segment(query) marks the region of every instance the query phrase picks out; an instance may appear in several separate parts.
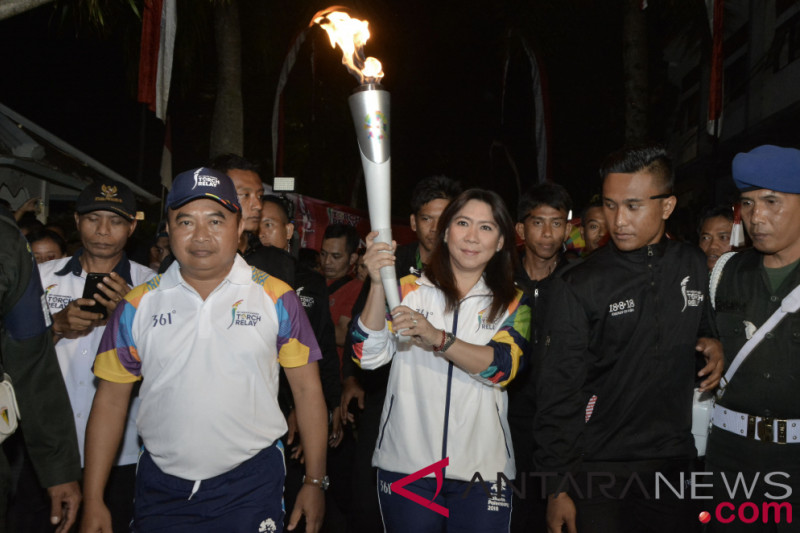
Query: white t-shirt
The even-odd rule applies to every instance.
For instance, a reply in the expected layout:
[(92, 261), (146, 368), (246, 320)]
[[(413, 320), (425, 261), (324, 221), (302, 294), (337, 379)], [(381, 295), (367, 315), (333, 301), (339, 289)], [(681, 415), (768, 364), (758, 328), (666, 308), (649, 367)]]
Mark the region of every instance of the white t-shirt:
[(283, 282), (247, 264), (238, 255), (229, 274), (205, 300), (181, 277), (179, 264), (175, 261), (164, 274), (133, 290), (113, 314), (101, 343), (94, 367), (97, 376), (112, 382), (128, 383), (142, 379), (140, 395), (142, 401), (137, 420), (138, 430), (152, 459), (163, 472), (188, 480), (204, 480), (229, 471), (274, 443), (288, 428), (277, 402), (279, 366), (296, 367), (321, 359), (321, 354), (304, 310), (295, 292)]
[[(75, 339), (61, 338), (55, 346), (59, 363), (68, 392), (74, 416), (82, 465), (84, 461), (85, 430), (97, 386), (97, 380), (92, 372), (92, 366), (105, 326), (92, 328), (88, 334)], [(56, 314), (65, 308), (71, 301), (81, 298), (86, 280), (86, 274), (80, 265), (79, 253), (72, 257), (54, 260), (39, 265), (41, 280), (51, 314)], [(138, 398), (134, 398), (131, 405), (120, 452), (115, 464), (120, 465), (137, 463), (140, 446), (135, 426), (135, 419), (139, 406)], [(130, 261), (124, 256), (115, 269), (132, 286), (139, 285), (154, 277), (156, 273), (146, 266)]]

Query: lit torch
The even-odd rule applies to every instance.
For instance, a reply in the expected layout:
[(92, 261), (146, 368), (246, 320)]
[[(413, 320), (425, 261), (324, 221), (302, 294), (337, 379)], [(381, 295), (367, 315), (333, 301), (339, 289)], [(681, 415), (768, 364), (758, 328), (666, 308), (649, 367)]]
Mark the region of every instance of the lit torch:
[[(374, 240), (391, 244), (391, 183), (390, 129), (390, 94), (379, 85), (383, 75), (381, 62), (372, 57), (365, 57), (363, 48), (369, 37), (368, 22), (350, 18), (346, 13), (330, 8), (316, 14), (312, 21), (327, 31), (334, 49), (338, 43), (343, 52), (343, 63), (352, 74), (356, 76), (361, 84), (349, 98), (349, 104), (356, 129), (357, 137), (366, 184), (371, 229), (380, 233)], [(389, 308), (393, 309), (401, 303), (394, 266), (382, 267), (380, 273)]]

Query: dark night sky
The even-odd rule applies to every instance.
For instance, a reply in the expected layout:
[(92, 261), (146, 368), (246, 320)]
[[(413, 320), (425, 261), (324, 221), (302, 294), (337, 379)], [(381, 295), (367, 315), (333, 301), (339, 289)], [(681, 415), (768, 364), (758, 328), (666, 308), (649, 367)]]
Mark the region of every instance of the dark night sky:
[[(548, 89), (552, 179), (567, 186), (580, 207), (597, 188), (596, 168), (603, 155), (622, 144), (621, 14), (615, 2), (564, 2), (560, 8), (551, 3), (476, 0), (465, 2), (375, 1), (353, 15), (369, 19), (373, 36), (366, 51), (382, 60), (386, 74), (383, 85), (392, 92), (393, 182), (396, 214), (404, 213), (410, 189), (419, 178), (440, 172), (462, 180), (465, 185), (491, 188), (503, 194), (512, 208), (517, 188), (501, 151), (491, 149), (494, 141), (508, 145), (522, 174), (523, 187), (534, 179), (534, 148), (530, 139), (531, 96), (527, 62), (518, 44), (514, 46), (507, 92), (505, 125), (500, 123), (502, 72), (510, 28), (516, 28), (539, 54)], [(110, 36), (102, 38), (71, 23), (56, 23), (52, 4), (0, 22), (0, 49), (4, 50), (3, 74), (0, 78), (0, 101), (132, 180), (138, 180), (142, 107), (134, 101), (136, 59), (138, 27), (126, 33), (122, 22), (111, 27)], [(340, 64), (340, 52), (331, 50), (324, 32), (317, 29), (301, 53), (286, 92), (286, 175), (298, 176), (300, 193), (349, 204), (351, 187), (360, 169), (353, 129), (345, 99), (357, 83)], [(242, 25), (245, 116), (245, 155), (271, 164), (270, 119), (278, 72), (292, 38), (324, 4), (298, 8), (306, 2), (241, 0), (244, 16)], [(187, 0), (179, 1), (178, 40), (205, 38), (199, 55), (178, 59), (171, 101), (176, 172), (206, 162), (214, 86), (213, 34), (207, 20), (197, 17), (191, 30), (181, 14)], [(146, 112), (143, 184), (156, 193), (163, 128), (150, 112)]]

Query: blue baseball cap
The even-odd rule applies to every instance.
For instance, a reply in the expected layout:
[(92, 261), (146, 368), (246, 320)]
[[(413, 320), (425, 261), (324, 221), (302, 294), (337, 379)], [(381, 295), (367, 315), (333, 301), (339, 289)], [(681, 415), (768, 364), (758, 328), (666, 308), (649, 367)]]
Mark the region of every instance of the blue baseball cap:
[(763, 145), (745, 153), (739, 153), (734, 157), (732, 167), (732, 175), (737, 188), (741, 190), (766, 189), (785, 193), (800, 194), (800, 150), (772, 145)]
[(172, 186), (166, 198), (166, 209), (176, 209), (193, 200), (204, 198), (216, 201), (232, 212), (237, 213), (241, 211), (237, 193), (234, 184), (230, 177), (223, 173), (206, 167), (201, 167), (196, 169), (183, 172), (177, 175), (173, 181)]

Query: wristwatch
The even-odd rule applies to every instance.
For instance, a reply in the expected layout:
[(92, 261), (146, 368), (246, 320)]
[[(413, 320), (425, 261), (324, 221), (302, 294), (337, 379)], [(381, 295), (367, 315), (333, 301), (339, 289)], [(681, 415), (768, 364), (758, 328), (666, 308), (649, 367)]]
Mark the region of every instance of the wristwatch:
[(318, 486), (321, 490), (326, 491), (330, 484), (330, 478), (326, 475), (321, 479), (310, 478), (304, 475), (302, 480), (303, 484)]

